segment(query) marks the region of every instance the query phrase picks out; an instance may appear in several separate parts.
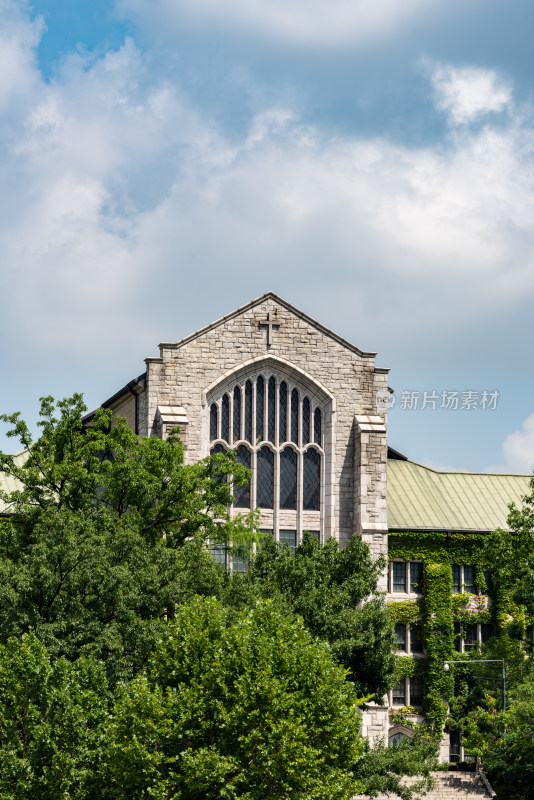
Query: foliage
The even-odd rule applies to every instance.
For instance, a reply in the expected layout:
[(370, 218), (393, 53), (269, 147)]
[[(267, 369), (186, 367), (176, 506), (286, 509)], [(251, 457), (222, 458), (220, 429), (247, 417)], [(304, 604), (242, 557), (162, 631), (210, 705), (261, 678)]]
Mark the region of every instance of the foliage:
[(396, 623), (406, 623), (416, 624), (421, 618), (423, 611), (423, 600), (419, 598), (416, 600), (408, 600), (391, 602), (388, 606), (388, 615), (391, 620)]
[(267, 537), (257, 555), (252, 561), (248, 573), (230, 578), (225, 601), (240, 606), (250, 605), (255, 597), (272, 598), (279, 607), (301, 617), (306, 627), (313, 635), (329, 642), (333, 656), (350, 672), (349, 677), (360, 695), (376, 695), (379, 699), (393, 684), (395, 665), (393, 629), (382, 598), (372, 597), (383, 562), (373, 561), (366, 546), (358, 536), (354, 536), (344, 549), (332, 538), (323, 547), (311, 536), (305, 535), (303, 543), (292, 554), (287, 547), (278, 545), (271, 537)]
[(327, 645), (313, 640), (301, 623), (280, 613), (270, 601), (259, 602), (255, 608), (234, 614), (214, 599), (196, 599), (179, 609), (175, 620), (165, 630), (149, 663), (147, 673), (133, 680), (121, 693), (110, 728), (101, 798), (132, 800), (149, 797), (182, 800), (226, 798), (249, 800), (272, 797), (282, 800), (335, 798), (347, 800), (354, 794), (354, 782), (348, 770), (363, 750), (354, 689), (345, 679), (344, 670), (334, 663)]
[[(354, 768), (355, 778), (365, 787), (364, 792), (367, 797), (374, 797), (386, 793), (390, 796), (396, 796), (405, 800), (409, 800), (432, 787), (431, 771), (437, 768), (436, 745), (420, 725), (412, 738), (407, 738), (392, 747), (380, 741), (371, 748), (369, 744)], [(421, 776), (419, 780), (408, 786), (401, 782), (402, 776)]]
[(424, 707), (427, 719), (436, 736), (440, 737), (447, 711), (446, 701), (451, 697), (452, 683), (451, 678), (443, 669), (444, 660), (448, 660), (453, 649), (452, 630), (452, 574), (450, 565), (427, 563), (425, 567), (425, 615), (423, 628), (425, 645), (427, 652), (426, 691)]
[[(188, 559), (194, 558), (208, 581), (208, 557), (187, 542), (231, 541), (237, 544), (250, 543), (254, 535), (254, 516), (230, 518), (228, 508), (232, 501), (229, 483), (224, 478), (229, 474), (236, 483), (248, 480), (250, 474), (230, 456), (220, 454), (193, 465), (183, 465), (183, 448), (176, 432), (166, 442), (155, 438), (139, 440), (121, 419), (112, 422), (110, 410), (97, 410), (92, 426), (84, 432), (81, 419), (85, 409), (80, 395), (54, 404), (51, 398), (41, 400), (41, 437), (34, 442), (25, 423), (16, 414), (1, 419), (11, 422), (10, 436), (17, 436), (29, 454), (24, 466), (17, 466), (12, 456), (0, 455), (0, 469), (17, 480), (20, 488), (1, 497), (7, 502), (12, 516), (0, 518), (0, 641), (33, 630), (55, 657), (89, 655), (105, 661), (113, 682), (134, 675), (144, 663), (167, 616), (192, 588)], [(217, 579), (211, 567), (211, 582)]]
[(53, 662), (43, 646), (33, 634), (19, 641), (13, 638), (0, 647), (0, 797), (4, 800), (80, 800), (87, 797), (99, 768), (98, 753), (101, 746), (104, 726), (108, 719), (107, 690), (103, 669), (80, 658), (74, 665), (63, 659)]

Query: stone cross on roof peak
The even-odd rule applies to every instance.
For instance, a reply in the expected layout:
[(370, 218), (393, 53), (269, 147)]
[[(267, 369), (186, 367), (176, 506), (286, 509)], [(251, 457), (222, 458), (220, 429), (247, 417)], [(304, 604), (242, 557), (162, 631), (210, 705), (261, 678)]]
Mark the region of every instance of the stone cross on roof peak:
[(278, 320), (278, 309), (274, 309), (274, 314), (268, 312), (265, 319), (261, 319), (258, 323), (258, 327), (266, 327), (267, 331), (267, 346), (271, 346), (272, 343), (273, 329), (278, 329), (281, 323)]

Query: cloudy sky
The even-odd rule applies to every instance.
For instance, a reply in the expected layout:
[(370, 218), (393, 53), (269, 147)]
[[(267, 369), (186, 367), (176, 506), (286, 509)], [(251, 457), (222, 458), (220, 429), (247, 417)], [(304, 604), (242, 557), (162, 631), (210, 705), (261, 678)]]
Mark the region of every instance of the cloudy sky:
[[(144, 370), (143, 357), (157, 354), (157, 343), (177, 339), (270, 289), (366, 350), (378, 351), (377, 365), (389, 367), (397, 404), (390, 411), (390, 444), (415, 460), (442, 468), (531, 472), (534, 466), (534, 391), (532, 345), (534, 294), (534, 139), (533, 52), (534, 2), (527, 0), (244, 0), (0, 0), (0, 225), (2, 308), (0, 319), (0, 409), (35, 419), (39, 396), (83, 392), (91, 408)], [(0, 437), (0, 447), (12, 450), (15, 443)]]

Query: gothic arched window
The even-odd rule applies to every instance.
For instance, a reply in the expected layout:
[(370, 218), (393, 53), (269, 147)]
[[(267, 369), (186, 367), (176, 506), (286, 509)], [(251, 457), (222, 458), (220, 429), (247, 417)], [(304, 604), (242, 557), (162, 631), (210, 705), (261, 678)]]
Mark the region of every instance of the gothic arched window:
[(277, 531), (282, 528), (287, 532), (293, 524), (303, 530), (309, 525), (315, 530), (321, 525), (319, 516), (302, 518), (303, 513), (320, 512), (324, 453), (323, 444), (324, 408), (318, 404), (315, 393), (304, 393), (288, 379), (280, 379), (274, 374), (257, 373), (233, 385), (226, 386), (210, 405), (209, 424), (211, 452), (223, 452), (234, 443), (237, 461), (254, 472), (250, 484), (244, 487), (234, 487), (234, 509), (241, 510), (256, 507), (265, 510), (264, 526), (273, 525)]

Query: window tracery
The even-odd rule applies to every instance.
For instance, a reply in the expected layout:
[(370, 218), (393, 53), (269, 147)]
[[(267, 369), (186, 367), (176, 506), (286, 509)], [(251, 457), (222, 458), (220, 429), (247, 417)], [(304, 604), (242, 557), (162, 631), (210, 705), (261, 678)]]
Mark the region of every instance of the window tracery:
[[(313, 392), (304, 391), (301, 386), (292, 385), (289, 380), (270, 373), (257, 373), (242, 379), (228, 387), (209, 406), (210, 452), (219, 452), (231, 448), (235, 450), (237, 461), (253, 471), (252, 483), (245, 487), (234, 487), (234, 508), (240, 510), (256, 507), (268, 512), (277, 508), (280, 513), (288, 513), (320, 512), (324, 462), (324, 408), (317, 401)], [(306, 524), (294, 522), (297, 527), (304, 529)]]

